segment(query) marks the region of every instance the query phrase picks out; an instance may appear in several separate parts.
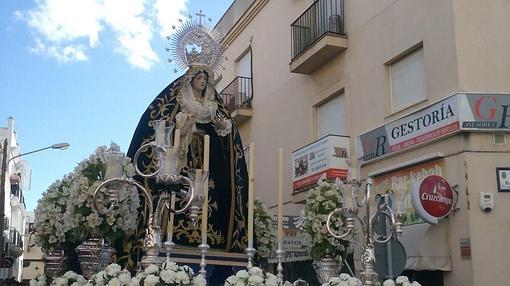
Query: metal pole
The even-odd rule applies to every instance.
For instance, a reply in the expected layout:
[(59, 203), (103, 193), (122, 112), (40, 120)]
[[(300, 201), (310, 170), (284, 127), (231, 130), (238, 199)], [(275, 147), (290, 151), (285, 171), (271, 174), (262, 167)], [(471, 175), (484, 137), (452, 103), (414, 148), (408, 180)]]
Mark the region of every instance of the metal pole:
[(5, 259), (4, 236), (4, 229), (5, 207), (4, 208), (5, 200), (5, 186), (7, 167), (7, 146), (8, 140), (5, 138), (4, 143), (2, 148), (3, 152), (1, 168), (1, 174), (0, 197), (0, 252), (0, 268), (4, 268)]

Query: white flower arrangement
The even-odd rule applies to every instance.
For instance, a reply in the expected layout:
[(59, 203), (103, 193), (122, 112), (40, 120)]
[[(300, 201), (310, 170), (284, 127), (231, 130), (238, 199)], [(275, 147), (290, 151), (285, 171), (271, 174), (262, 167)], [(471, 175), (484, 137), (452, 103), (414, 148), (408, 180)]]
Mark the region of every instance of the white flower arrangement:
[[(331, 277), (327, 283), (322, 284), (322, 286), (361, 286), (362, 282), (358, 278), (352, 277), (346, 273), (342, 273), (337, 277)], [(409, 277), (403, 276), (398, 276), (395, 281), (390, 279), (385, 280), (382, 284), (382, 286), (421, 286), (421, 284), (415, 281), (411, 283), (408, 278)], [(380, 286), (380, 283), (376, 284)]]
[(288, 281), (278, 281), (278, 277), (268, 272), (264, 273), (263, 270), (257, 267), (252, 267), (249, 271), (243, 270), (238, 271), (235, 275), (229, 276), (226, 280), (224, 286), (286, 286), (291, 286), (292, 284)]
[(114, 263), (107, 266), (104, 270), (100, 271), (92, 276), (89, 281), (85, 286), (103, 286), (108, 285), (123, 286), (127, 286), (131, 285), (132, 278), (131, 273), (127, 270), (122, 270), (120, 265)]
[(74, 248), (73, 241), (75, 240), (69, 231), (70, 227), (66, 220), (62, 220), (62, 217), (66, 211), (70, 195), (70, 187), (73, 181), (73, 175), (72, 173), (65, 176), (60, 180), (55, 181), (42, 195), (38, 202), (35, 212), (35, 236), (36, 244), (42, 247), (45, 252), (51, 249), (69, 249)]
[[(314, 259), (318, 259), (326, 254), (335, 257), (341, 256), (345, 258), (349, 244), (348, 240), (340, 240), (336, 239), (329, 234), (326, 227), (327, 217), (334, 209), (341, 206), (343, 202), (342, 192), (344, 185), (338, 178), (334, 183), (329, 183), (324, 178), (320, 178), (316, 187), (308, 191), (306, 198), (306, 204), (304, 210), (304, 222), (303, 226), (310, 248), (310, 256)], [(343, 219), (338, 217), (333, 217), (331, 221), (335, 230), (342, 233), (347, 231)]]
[[(69, 225), (71, 231), (75, 237), (79, 237), (81, 241), (91, 237), (101, 237), (110, 242), (112, 242), (130, 235), (136, 230), (137, 222), (138, 210), (140, 203), (135, 187), (125, 186), (118, 192), (119, 196), (116, 205), (110, 213), (104, 215), (98, 213), (94, 206), (93, 199), (94, 190), (104, 181), (107, 161), (106, 152), (119, 151), (119, 146), (112, 142), (111, 147), (102, 146), (98, 147), (95, 152), (88, 159), (81, 161), (74, 171), (74, 179), (70, 189), (70, 198), (68, 207), (64, 215), (64, 219)], [(135, 175), (135, 170), (130, 158), (124, 156), (121, 166), (122, 173), (124, 177), (131, 178)], [(103, 201), (108, 205), (108, 197), (103, 187), (97, 198)]]
[(421, 284), (416, 281), (410, 282), (407, 276), (398, 276), (394, 281), (390, 279), (388, 279), (383, 282), (383, 286), (421, 286)]
[(362, 284), (361, 280), (355, 277), (351, 277), (349, 274), (343, 273), (338, 276), (332, 277), (329, 279), (327, 283), (323, 283), (322, 286), (361, 286)]
[(32, 278), (29, 282), (29, 286), (46, 286), (47, 284), (47, 280), (46, 275), (42, 274), (40, 275), (39, 275), (33, 279)]
[(257, 246), (257, 253), (262, 261), (266, 263), (274, 247), (275, 238), (276, 234), (275, 228), (272, 222), (272, 216), (268, 211), (266, 206), (263, 202), (258, 199), (254, 199), (254, 229), (256, 238)]
[(35, 278), (35, 279), (30, 280), (29, 285), (32, 286), (49, 286), (47, 285), (54, 286), (82, 286), (87, 284), (87, 280), (83, 276), (76, 273), (72, 271), (68, 271), (63, 275), (56, 278), (49, 285), (44, 274)]
[(149, 286), (170, 285), (171, 286), (185, 286), (189, 285), (198, 286), (206, 286), (206, 280), (200, 275), (195, 276), (192, 269), (186, 265), (182, 266), (177, 265), (176, 263), (167, 261), (160, 267), (156, 265), (149, 265), (144, 271), (140, 272), (130, 280), (130, 286), (136, 286), (140, 285)]

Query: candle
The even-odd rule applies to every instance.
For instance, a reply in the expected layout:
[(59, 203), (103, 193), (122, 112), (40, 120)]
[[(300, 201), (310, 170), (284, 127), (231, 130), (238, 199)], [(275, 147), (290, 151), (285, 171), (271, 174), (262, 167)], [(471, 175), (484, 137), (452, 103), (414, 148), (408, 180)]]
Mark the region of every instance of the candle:
[[(208, 213), (208, 181), (207, 179), (204, 183), (204, 200), (202, 208), (202, 227), (201, 231), (202, 237), (202, 244), (207, 244), (207, 235)], [(206, 175), (209, 170), (209, 157), (210, 143), (210, 139), (209, 135), (205, 135), (204, 138), (204, 158), (203, 167), (204, 175)]]
[(169, 219), (167, 227), (167, 241), (172, 241), (173, 232), (174, 216), (175, 206), (176, 194), (174, 193), (172, 193), (171, 198), (169, 215)]
[(254, 212), (254, 143), (252, 142), (249, 146), (249, 169), (248, 176), (249, 174), (248, 196), (248, 247), (253, 249), (253, 234)]
[(177, 172), (177, 150), (171, 148), (167, 148), (165, 155), (163, 173), (161, 174), (168, 175), (175, 175)]
[(165, 121), (159, 120), (154, 122), (157, 123), (156, 137), (157, 141), (157, 145), (164, 145), (165, 129)]
[(181, 130), (177, 129), (175, 131), (174, 137), (175, 135), (174, 140), (174, 148), (179, 148), (180, 142), (180, 131)]
[(110, 152), (107, 159), (107, 165), (105, 177), (108, 179), (112, 178), (119, 177), (117, 174), (117, 168), (116, 164), (117, 162), (115, 156), (116, 155), (114, 152)]
[(354, 155), (352, 156), (351, 157), (350, 164), (351, 162), (350, 168), (351, 174), (350, 178), (351, 180), (355, 180), (356, 178), (356, 164), (355, 157)]
[(283, 240), (283, 149), (279, 147), (278, 154), (278, 248), (282, 249), (281, 248)]

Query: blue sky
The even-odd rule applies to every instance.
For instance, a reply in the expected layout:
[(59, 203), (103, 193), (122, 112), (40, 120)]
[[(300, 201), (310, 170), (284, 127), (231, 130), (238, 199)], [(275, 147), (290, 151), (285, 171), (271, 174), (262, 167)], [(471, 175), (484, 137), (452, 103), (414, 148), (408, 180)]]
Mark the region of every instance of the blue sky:
[(41, 194), (53, 181), (72, 171), (78, 162), (87, 157), (100, 145), (108, 145), (112, 140), (120, 145), (122, 151), (126, 152), (139, 119), (148, 105), (165, 86), (177, 77), (167, 59), (169, 55), (164, 49), (170, 43), (163, 37), (180, 16), (193, 15), (201, 9), (212, 19), (211, 26), (220, 19), (233, 0), (53, 0), (0, 0), (0, 126), (5, 127), (8, 116), (14, 117), (14, 127), (22, 153), (27, 152), (61, 142), (71, 143), (69, 150), (48, 150), (23, 157), (32, 169), (31, 189), (25, 192), (27, 210), (34, 209)]

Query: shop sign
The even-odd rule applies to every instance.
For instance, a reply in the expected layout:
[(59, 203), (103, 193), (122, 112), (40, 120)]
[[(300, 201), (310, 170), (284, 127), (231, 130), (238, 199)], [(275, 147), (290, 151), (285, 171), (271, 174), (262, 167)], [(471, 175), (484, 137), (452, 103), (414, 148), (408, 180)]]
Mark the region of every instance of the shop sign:
[(462, 124), (461, 128), (467, 130), (484, 130), (491, 131), (504, 130), (506, 131), (510, 130), (510, 95), (506, 94), (473, 94), (460, 94), (461, 106)]
[(460, 244), (460, 249), (461, 259), (466, 260), (470, 260), (471, 258), (471, 243), (470, 238), (461, 238), (460, 241), (459, 246)]
[(446, 136), (454, 134), (462, 130), (501, 131), (510, 131), (510, 94), (458, 93), (416, 112), (358, 136), (356, 141), (358, 156), (363, 163), (383, 156), (391, 154)]
[(457, 132), (460, 128), (459, 115), (459, 96), (452, 96), (419, 111), (394, 121), (369, 132), (360, 135), (357, 142), (359, 151), (358, 158), (364, 162), (386, 155), (410, 148), (423, 143)]
[(319, 180), (321, 176), (325, 174), (327, 179), (335, 179), (333, 178), (347, 179), (348, 167), (346, 160), (349, 156), (350, 137), (334, 135), (328, 135), (316, 141), (293, 152), (292, 156), (293, 164), (293, 190), (295, 191), (313, 185)]
[[(285, 252), (285, 257), (284, 261), (289, 262), (302, 261), (311, 259), (307, 245), (305, 234), (301, 228), (304, 222), (304, 218), (299, 216), (283, 216), (283, 226), (284, 234), (283, 238), (282, 247)], [(268, 262), (272, 263), (277, 263), (277, 259), (273, 251), (270, 255)], [(277, 216), (273, 216), (273, 224), (276, 231), (277, 227)], [(276, 241), (274, 246), (276, 250)]]
[(454, 205), (454, 197), (452, 189), (448, 182), (442, 177), (438, 175), (431, 175), (424, 178), (419, 182), (415, 184), (411, 198), (414, 207), (417, 212), (422, 218), (425, 221), (432, 224), (437, 224), (438, 219), (445, 217), (449, 214)]
[(424, 178), (431, 175), (446, 176), (445, 169), (445, 163), (443, 159), (441, 159), (406, 168), (393, 172), (384, 174), (373, 178), (374, 182), (373, 187), (377, 194), (383, 194), (387, 191), (391, 190), (395, 193), (397, 198), (402, 202), (401, 206), (403, 211), (405, 211), (408, 215), (405, 224), (410, 225), (408, 224), (422, 223), (423, 221), (413, 207), (411, 200), (412, 191), (415, 184), (422, 181)]

